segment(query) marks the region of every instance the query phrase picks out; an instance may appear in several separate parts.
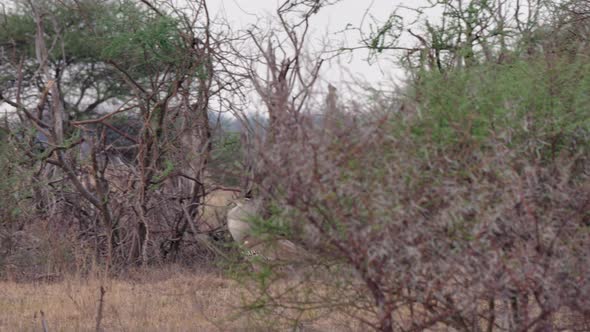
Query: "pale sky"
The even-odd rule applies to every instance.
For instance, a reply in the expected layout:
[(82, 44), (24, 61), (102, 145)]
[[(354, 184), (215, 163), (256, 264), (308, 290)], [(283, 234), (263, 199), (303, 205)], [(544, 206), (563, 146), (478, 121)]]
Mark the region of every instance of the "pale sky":
[[(312, 16), (310, 20), (312, 32), (308, 39), (312, 47), (318, 47), (328, 41), (337, 49), (343, 41), (350, 47), (359, 46), (360, 35), (354, 31), (342, 32), (348, 25), (358, 27), (364, 22), (363, 28), (366, 32), (374, 19), (383, 23), (398, 6), (404, 6), (414, 8), (428, 5), (428, 0), (342, 0), (336, 4), (321, 9), (318, 14)], [(325, 64), (323, 74), (324, 78), (335, 86), (340, 82), (348, 81), (350, 77), (347, 71), (371, 83), (379, 85), (381, 83), (390, 84), (393, 78), (403, 78), (403, 72), (400, 68), (396, 67), (391, 57), (392, 53), (380, 56), (374, 64), (367, 63), (367, 52), (360, 50), (353, 53), (349, 56), (342, 56)], [(260, 25), (266, 22), (260, 18), (276, 17), (276, 11), (278, 7), (285, 0), (209, 0), (208, 3), (214, 15), (219, 15), (228, 19), (234, 29), (239, 27), (246, 28), (254, 24)], [(404, 21), (411, 22), (416, 16), (412, 11), (402, 9), (397, 13), (403, 15)], [(406, 46), (412, 46), (412, 40), (402, 39)], [(432, 13), (428, 16), (436, 15)]]
[[(334, 50), (344, 45), (351, 47), (359, 46), (360, 33), (351, 31), (343, 32), (347, 25), (358, 27), (363, 23), (363, 28), (366, 32), (374, 21), (384, 22), (394, 10), (400, 5), (414, 8), (428, 5), (428, 0), (342, 0), (333, 5), (324, 8), (310, 18), (311, 31), (308, 36), (309, 48), (318, 50), (328, 42)], [(391, 87), (393, 80), (403, 78), (403, 72), (390, 57), (392, 53), (384, 54), (370, 64), (367, 60), (367, 52), (361, 50), (325, 62), (321, 74), (323, 86), (327, 83), (340, 87), (352, 80), (350, 74), (375, 86)], [(262, 29), (271, 21), (276, 19), (276, 11), (278, 7), (285, 0), (208, 0), (208, 4), (212, 17), (219, 16), (227, 19), (234, 31), (241, 28), (246, 29), (254, 25)], [(397, 13), (403, 16), (404, 22), (411, 22), (415, 17), (415, 13), (409, 10), (401, 10)], [(412, 46), (413, 41), (402, 39), (406, 46)], [(0, 105), (0, 111), (4, 111), (8, 105)], [(428, 17), (436, 16), (435, 12)]]

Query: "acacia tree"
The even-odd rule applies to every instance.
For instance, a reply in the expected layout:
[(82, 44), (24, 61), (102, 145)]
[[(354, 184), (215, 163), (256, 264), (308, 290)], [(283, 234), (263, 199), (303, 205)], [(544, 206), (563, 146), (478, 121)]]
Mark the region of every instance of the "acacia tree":
[[(5, 77), (11, 83), (1, 94), (1, 99), (16, 109), (16, 113), (21, 121), (22, 128), (34, 128), (33, 135), (20, 146), (34, 160), (39, 158), (42, 162), (34, 180), (45, 181), (54, 175), (54, 168), (45, 166), (50, 165), (58, 167), (81, 195), (100, 212), (102, 222), (109, 229), (113, 228), (112, 215), (103, 192), (99, 190), (95, 193), (90, 192), (83, 184), (78, 177), (76, 156), (70, 151), (83, 141), (79, 133), (70, 129), (67, 119), (70, 109), (74, 115), (79, 111), (89, 86), (95, 84), (94, 99), (83, 109), (90, 111), (114, 96), (113, 90), (119, 90), (111, 83), (102, 84), (91, 76), (83, 86), (79, 86), (69, 77), (92, 67), (95, 61), (79, 53), (80, 49), (72, 46), (78, 36), (67, 39), (69, 25), (74, 18), (50, 4), (29, 2), (22, 7), (17, 6), (15, 13), (5, 14), (4, 24), (11, 29), (7, 29), (8, 50), (6, 54)], [(33, 148), (37, 143), (37, 138), (41, 140), (44, 151), (38, 155)], [(110, 253), (113, 244), (111, 231), (107, 240)], [(34, 37), (27, 41), (31, 32)], [(21, 133), (13, 137), (23, 137)], [(69, 87), (77, 92), (68, 91)], [(80, 96), (74, 96), (78, 91)]]
[[(39, 56), (36, 60), (21, 61), (14, 75), (19, 77), (13, 88), (2, 90), (2, 100), (15, 107), (25, 127), (30, 124), (47, 139), (48, 148), (43, 152), (43, 162), (56, 166), (67, 175), (69, 182), (84, 199), (73, 211), (86, 211), (82, 218), (86, 219), (98, 210), (103, 225), (92, 232), (97, 241), (106, 238), (104, 250), (108, 266), (114, 257), (117, 263), (147, 263), (160, 252), (165, 258), (170, 250), (177, 251), (180, 243), (187, 242), (186, 234), (190, 232), (197, 237), (201, 220), (203, 198), (207, 193), (205, 171), (212, 148), (211, 131), (209, 116), (211, 98), (234, 86), (225, 86), (223, 75), (217, 74), (218, 49), (225, 42), (221, 33), (214, 41), (206, 2), (190, 3), (186, 9), (166, 4), (155, 5), (147, 1), (88, 3), (76, 1), (44, 6), (29, 3), (30, 8), (35, 15), (37, 36), (35, 47)], [(29, 81), (24, 78), (23, 62), (39, 63), (45, 74), (49, 60), (54, 58), (60, 73), (55, 79), (46, 75), (39, 79), (43, 88), (35, 111), (21, 96)], [(64, 105), (75, 98), (73, 105), (86, 104), (88, 98), (96, 98), (85, 110), (92, 110), (107, 99), (104, 89), (109, 84), (116, 87), (116, 109), (96, 114), (71, 112), (72, 119), (65, 118)], [(134, 133), (114, 124), (128, 117), (137, 128)], [(91, 44), (89, 53), (78, 56), (83, 38)], [(123, 163), (117, 156), (117, 147), (127, 150), (127, 163)], [(88, 155), (81, 158), (74, 148), (81, 144)], [(54, 34), (46, 33), (47, 22), (55, 22)], [(116, 145), (108, 138), (115, 135), (127, 143)], [(53, 114), (47, 121), (43, 116), (44, 109)], [(8, 15), (25, 20), (21, 12)], [(59, 63), (68, 63), (72, 70), (65, 70)], [(65, 99), (63, 91), (76, 97)], [(60, 52), (54, 52), (54, 45), (61, 45)], [(34, 150), (29, 149), (30, 156), (35, 158)], [(73, 22), (63, 18), (74, 17)], [(162, 203), (170, 208), (161, 209)], [(46, 174), (48, 178), (58, 174)]]

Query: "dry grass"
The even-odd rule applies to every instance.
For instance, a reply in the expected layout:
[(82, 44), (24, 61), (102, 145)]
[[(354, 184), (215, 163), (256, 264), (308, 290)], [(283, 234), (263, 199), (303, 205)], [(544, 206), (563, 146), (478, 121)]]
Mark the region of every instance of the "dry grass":
[[(247, 315), (241, 315), (239, 307), (245, 293), (243, 288), (234, 281), (214, 272), (190, 272), (173, 269), (161, 270), (137, 271), (123, 278), (115, 279), (67, 277), (57, 282), (38, 282), (34, 283), (0, 282), (0, 331), (42, 331), (42, 320), (39, 312), (43, 311), (49, 331), (94, 331), (96, 327), (96, 316), (99, 303), (100, 286), (106, 289), (103, 313), (102, 330), (107, 331), (246, 331), (276, 329), (270, 322), (255, 321)], [(305, 327), (304, 331), (342, 331), (341, 326), (347, 326), (346, 322), (327, 319)]]
[(102, 279), (98, 278), (84, 279), (71, 277), (56, 283), (26, 283), (4, 282), (0, 283), (0, 331), (24, 330), (28, 331), (41, 329), (40, 310), (44, 311), (49, 330), (54, 331), (95, 330), (100, 286), (104, 286), (106, 290), (102, 327), (108, 331), (181, 331), (196, 330), (207, 331), (224, 329), (223, 323), (232, 313), (232, 307), (238, 305), (232, 295), (234, 286), (231, 281), (211, 273), (194, 274), (180, 273), (165, 277), (163, 271), (143, 274), (137, 273), (125, 279)]

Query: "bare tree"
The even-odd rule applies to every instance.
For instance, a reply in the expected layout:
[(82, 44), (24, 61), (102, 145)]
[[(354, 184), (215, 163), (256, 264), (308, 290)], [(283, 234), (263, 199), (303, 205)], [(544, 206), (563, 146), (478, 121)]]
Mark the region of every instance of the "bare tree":
[[(25, 89), (22, 69), (17, 82), (15, 98), (2, 94), (2, 100), (14, 107), (26, 126), (31, 123), (46, 140), (47, 149), (43, 154), (43, 162), (56, 166), (64, 173), (68, 181), (83, 199), (74, 210), (65, 208), (66, 213), (82, 213), (80, 220), (90, 219), (98, 211), (102, 225), (85, 225), (80, 227), (94, 229), (88, 233), (96, 239), (97, 255), (106, 254), (107, 267), (114, 261), (122, 266), (129, 263), (147, 264), (151, 260), (175, 256), (181, 245), (207, 240), (197, 233), (212, 231), (211, 227), (202, 227), (206, 196), (222, 185), (212, 183), (206, 172), (213, 148), (210, 100), (236, 86), (227, 86), (221, 49), (228, 41), (221, 26), (214, 36), (206, 2), (202, 1), (179, 7), (171, 3), (154, 3), (143, 1), (118, 8), (107, 27), (92, 20), (99, 14), (88, 11), (86, 2), (69, 2), (49, 7), (43, 7), (31, 2), (37, 29), (36, 50), (42, 89), (38, 103), (33, 108), (19, 96)], [(61, 48), (62, 64), (73, 56), (65, 43), (70, 41), (70, 31), (53, 16), (59, 10), (68, 13), (79, 13), (87, 35), (105, 44), (97, 62), (76, 74), (65, 72), (58, 64), (55, 78), (49, 74), (49, 63), (54, 60), (55, 50)], [(108, 78), (123, 87), (116, 100), (120, 107), (95, 115), (87, 114), (85, 119), (67, 119), (64, 110), (66, 100), (61, 94), (62, 78), (77, 75), (89, 83), (78, 90), (79, 98), (76, 103), (85, 103), (85, 93), (98, 96), (93, 108), (108, 98), (101, 94), (101, 84), (92, 80), (94, 76), (109, 70), (118, 76)], [(121, 121), (135, 125), (135, 133), (121, 126)], [(43, 177), (49, 181), (58, 174), (49, 169)], [(51, 34), (45, 33), (47, 21), (55, 23)], [(130, 32), (123, 32), (117, 26), (134, 24)], [(126, 158), (119, 157), (119, 149), (124, 149)], [(35, 153), (29, 148), (31, 158), (36, 158)], [(70, 197), (67, 202), (76, 202), (76, 198)], [(101, 248), (104, 236), (106, 248)]]

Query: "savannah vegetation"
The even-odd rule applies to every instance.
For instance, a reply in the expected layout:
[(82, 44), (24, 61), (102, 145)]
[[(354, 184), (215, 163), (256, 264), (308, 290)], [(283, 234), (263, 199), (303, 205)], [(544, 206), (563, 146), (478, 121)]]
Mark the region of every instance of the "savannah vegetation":
[[(370, 8), (365, 19), (372, 24), (346, 29), (357, 34), (358, 43), (312, 55), (308, 45), (314, 15), (339, 1), (297, 0), (280, 2), (273, 25), (242, 30), (211, 16), (207, 1), (127, 0), (12, 1), (0, 8), (0, 104), (7, 109), (0, 126), (0, 329), (52, 328), (94, 330), (232, 330), (525, 331), (586, 331), (590, 329), (590, 47), (590, 3), (585, 0), (428, 0), (409, 8), (400, 7), (384, 21), (371, 20)], [(403, 67), (406, 78), (387, 87), (361, 83), (347, 91), (323, 83), (322, 67), (335, 57), (361, 53), (369, 60)], [(287, 242), (297, 247), (296, 258), (249, 253), (231, 239), (224, 217), (244, 196), (259, 201), (262, 208), (249, 220), (254, 236), (271, 248)], [(263, 109), (263, 116), (251, 113), (251, 104)]]

